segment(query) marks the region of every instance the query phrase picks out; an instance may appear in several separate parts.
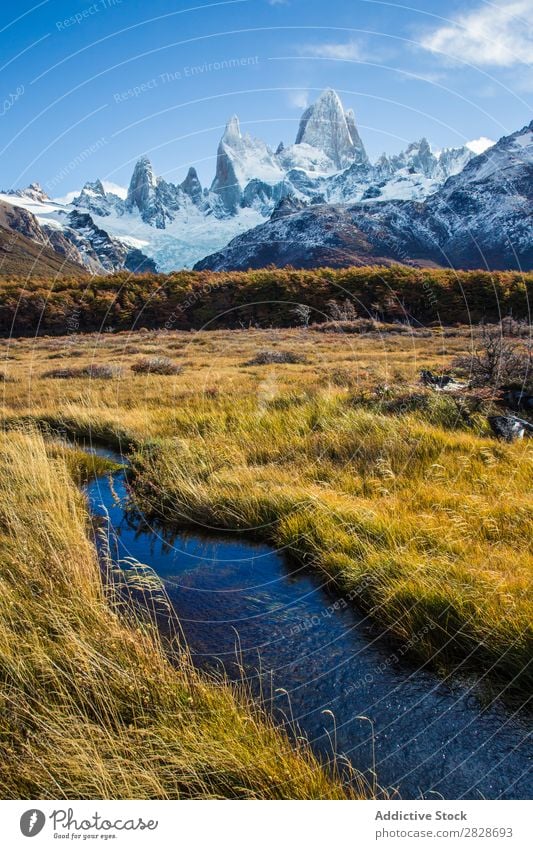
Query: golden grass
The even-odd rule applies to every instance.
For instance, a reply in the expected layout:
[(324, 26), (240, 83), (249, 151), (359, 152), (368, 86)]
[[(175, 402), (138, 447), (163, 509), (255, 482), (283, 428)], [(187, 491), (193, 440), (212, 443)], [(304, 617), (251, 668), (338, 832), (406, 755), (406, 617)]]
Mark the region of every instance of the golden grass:
[[(447, 669), (465, 665), (523, 691), (532, 683), (527, 668), (531, 654), (531, 441), (506, 446), (490, 437), (484, 416), (474, 415), (471, 426), (462, 421), (452, 400), (427, 391), (420, 409), (402, 406), (401, 395), (421, 394), (416, 375), (421, 368), (447, 368), (454, 357), (472, 349), (472, 332), (469, 328), (435, 329), (418, 336), (403, 332), (349, 336), (300, 330), (136, 333), (5, 342), (7, 374), (19, 382), (4, 384), (4, 415), (9, 426), (26, 419), (64, 427), (71, 432), (134, 448), (135, 491), (143, 508), (167, 520), (249, 531), (292, 549), (294, 554), (325, 573), (401, 640), (408, 641), (426, 629), (414, 648), (420, 658)], [(63, 364), (113, 363), (123, 368), (117, 380), (45, 380), (40, 376), (59, 361)], [(134, 375), (130, 366), (144, 355), (168, 356), (184, 370), (178, 376)], [(305, 360), (305, 364), (248, 366), (258, 350), (292, 351)]]
[(220, 403), (208, 429), (204, 420), (199, 430), (191, 415), (187, 438), (168, 439), (153, 447), (142, 447), (134, 457), (135, 484), (142, 509), (170, 521), (254, 532), (318, 568), (399, 638), (407, 641), (428, 624), (430, 629), (416, 647), (419, 657), (446, 668), (461, 662), (525, 689), (531, 680), (528, 670), (531, 654), (531, 471), (522, 446), (499, 445), (494, 440), (425, 423), (418, 415), (389, 416), (350, 405), (343, 397), (316, 398), (279, 409), (249, 410), (242, 399), (230, 407)]
[(78, 454), (48, 444), (34, 432), (12, 432), (0, 435), (0, 732), (3, 752), (0, 761), (0, 794), (5, 798), (349, 798), (356, 794), (322, 769), (303, 744), (296, 750), (252, 704), (250, 699), (225, 683), (210, 683), (195, 672), (184, 651), (170, 663), (153, 627), (118, 616), (118, 600), (112, 584), (104, 588), (95, 550), (89, 539), (86, 505), (67, 468), (77, 468)]

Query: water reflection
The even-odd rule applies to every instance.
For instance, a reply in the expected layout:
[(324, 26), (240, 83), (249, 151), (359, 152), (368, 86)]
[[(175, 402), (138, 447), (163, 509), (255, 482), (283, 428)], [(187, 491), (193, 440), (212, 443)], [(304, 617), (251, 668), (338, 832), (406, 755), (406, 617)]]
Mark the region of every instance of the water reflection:
[(325, 590), (319, 576), (307, 572), (267, 546), (226, 536), (210, 537), (184, 531), (174, 535), (162, 527), (151, 527), (113, 498), (113, 489), (120, 498), (126, 499), (124, 476), (118, 473), (111, 484), (107, 476), (94, 481), (86, 488), (94, 515), (108, 514), (116, 536), (116, 557), (132, 557), (152, 567), (162, 579), (177, 614), (196, 664), (204, 668), (222, 663), (229, 676), (241, 677), (241, 664), (252, 689), (265, 700), (279, 721), (297, 722), (317, 752), (331, 756), (333, 733), (337, 752), (345, 755), (359, 771), (372, 770), (374, 746), (379, 784), (398, 789), (402, 798), (529, 798), (531, 789), (526, 720), (498, 705), (483, 710), (468, 684), (447, 685), (430, 673), (408, 665), (397, 649), (364, 616)]

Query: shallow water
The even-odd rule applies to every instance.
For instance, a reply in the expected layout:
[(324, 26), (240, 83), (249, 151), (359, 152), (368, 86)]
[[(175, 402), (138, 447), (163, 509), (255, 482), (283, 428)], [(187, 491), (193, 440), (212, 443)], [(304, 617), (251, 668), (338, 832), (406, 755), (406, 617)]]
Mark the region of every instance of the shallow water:
[[(468, 683), (448, 685), (432, 674), (407, 665), (391, 642), (380, 636), (365, 617), (326, 592), (319, 577), (304, 571), (267, 546), (226, 536), (208, 537), (186, 531), (172, 535), (124, 512), (123, 505), (115, 503), (109, 477), (100, 477), (88, 485), (87, 492), (94, 516), (108, 515), (114, 536), (113, 557), (132, 557), (152, 567), (162, 580), (179, 618), (195, 663), (204, 668), (222, 663), (230, 677), (240, 676), (236, 660), (242, 665), (254, 691), (267, 701), (278, 721), (296, 723), (318, 753), (331, 757), (332, 749), (346, 756), (357, 769), (370, 775), (374, 761), (380, 786), (396, 789), (402, 798), (531, 798), (531, 762), (526, 719), (499, 705), (483, 710)], [(125, 475), (118, 473), (111, 484), (121, 500), (126, 500)]]

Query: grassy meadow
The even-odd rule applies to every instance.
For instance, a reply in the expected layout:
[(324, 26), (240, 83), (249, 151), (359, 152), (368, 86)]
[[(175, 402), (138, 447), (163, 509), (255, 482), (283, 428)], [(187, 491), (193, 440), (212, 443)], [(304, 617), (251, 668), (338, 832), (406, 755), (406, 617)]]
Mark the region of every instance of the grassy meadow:
[[(172, 664), (154, 629), (125, 615), (113, 583), (102, 584), (100, 566), (88, 536), (89, 526), (86, 506), (73, 478), (88, 473), (87, 462), (75, 452), (48, 445), (40, 434), (26, 430), (0, 436), (0, 732), (1, 736), (0, 791), (2, 798), (267, 798), (353, 798), (357, 793), (323, 770), (304, 746), (296, 750), (258, 711), (247, 696), (226, 684), (206, 682), (195, 672), (186, 653), (174, 656)], [(96, 461), (98, 471), (102, 471), (102, 461)]]
[(531, 440), (505, 444), (492, 437), (485, 417), (491, 401), (479, 396), (467, 403), (421, 386), (417, 375), (424, 367), (441, 371), (471, 350), (477, 331), (464, 327), (417, 330), (386, 324), (377, 331), (350, 334), (304, 329), (122, 332), (1, 341), (3, 421), (0, 498), (2, 691), (1, 730), (7, 755), (0, 766), (0, 784), (6, 796), (176, 797), (341, 798), (349, 792), (336, 778), (326, 775), (306, 749), (296, 751), (240, 693), (202, 680), (184, 656), (172, 665), (151, 629), (120, 620), (111, 590), (102, 586), (83, 499), (76, 486), (81, 461), (76, 451), (53, 449), (34, 429), (48, 428), (120, 447), (132, 457), (132, 495), (145, 513), (176, 525), (193, 525), (249, 534), (283, 548), (331, 582), (417, 657), (443, 674), (473, 672), (503, 690), (524, 696), (531, 688), (530, 660), (532, 643)]

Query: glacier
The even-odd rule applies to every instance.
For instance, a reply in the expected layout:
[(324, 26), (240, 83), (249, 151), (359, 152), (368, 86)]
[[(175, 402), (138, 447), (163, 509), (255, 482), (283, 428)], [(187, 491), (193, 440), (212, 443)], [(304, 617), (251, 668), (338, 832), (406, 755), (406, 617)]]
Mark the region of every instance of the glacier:
[(422, 201), (436, 192), (450, 176), (461, 172), (474, 155), (466, 146), (434, 152), (425, 138), (412, 143), (401, 153), (391, 156), (384, 154), (372, 164), (359, 134), (353, 109), (346, 110), (335, 90), (326, 88), (301, 117), (295, 141), (287, 146), (282, 142), (275, 151), (264, 141), (242, 132), (238, 116), (230, 117), (218, 146), (215, 174), (210, 187), (202, 187), (195, 169), (191, 167), (183, 183), (173, 184), (156, 175), (149, 156), (142, 156), (135, 165), (127, 191), (98, 178), (62, 199), (51, 200), (36, 182), (25, 189), (2, 193), (1, 200), (32, 212), (53, 243), (53, 230), (61, 231), (76, 248), (85, 266), (95, 273), (113, 271), (125, 264), (129, 249), (139, 251), (163, 272), (192, 267), (206, 256), (220, 251), (233, 239), (265, 222), (286, 198), (301, 207), (318, 204), (387, 203), (394, 200)]

